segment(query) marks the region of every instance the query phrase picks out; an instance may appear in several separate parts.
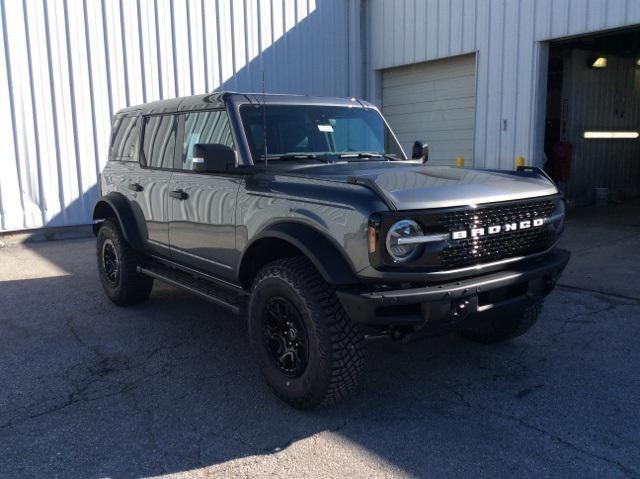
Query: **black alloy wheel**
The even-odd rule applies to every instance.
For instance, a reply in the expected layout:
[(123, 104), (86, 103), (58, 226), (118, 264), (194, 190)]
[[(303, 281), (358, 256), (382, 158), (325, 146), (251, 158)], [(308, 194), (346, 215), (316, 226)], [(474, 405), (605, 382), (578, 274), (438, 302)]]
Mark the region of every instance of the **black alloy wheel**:
[(96, 249), (99, 276), (104, 290), (108, 297), (116, 304), (120, 306), (126, 306), (141, 303), (148, 298), (153, 286), (153, 279), (138, 272), (137, 267), (145, 262), (145, 257), (128, 244), (117, 222), (112, 219), (105, 219), (99, 227)]
[(118, 255), (115, 247), (111, 239), (106, 239), (103, 244), (102, 249), (102, 260), (105, 272), (105, 276), (109, 283), (114, 286), (118, 285), (120, 273), (120, 267)]
[(308, 409), (330, 406), (347, 397), (357, 386), (364, 363), (365, 341), (360, 327), (350, 321), (337, 297), (333, 286), (325, 282), (313, 264), (306, 257), (296, 256), (276, 260), (265, 265), (254, 278), (248, 308), (248, 326), (250, 339), (260, 368), (268, 384), (277, 396), (292, 406), (301, 409)]
[(263, 314), (263, 335), (266, 346), (276, 367), (285, 375), (293, 378), (301, 376), (307, 368), (309, 359), (308, 334), (300, 314), (290, 301), (280, 296), (276, 296), (269, 299)]

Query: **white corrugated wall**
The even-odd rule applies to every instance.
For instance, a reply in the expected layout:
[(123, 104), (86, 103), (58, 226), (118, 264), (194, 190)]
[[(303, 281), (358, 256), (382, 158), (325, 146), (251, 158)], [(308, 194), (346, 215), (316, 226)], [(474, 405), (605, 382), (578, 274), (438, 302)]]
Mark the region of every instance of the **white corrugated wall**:
[(547, 40), (621, 27), (640, 23), (640, 0), (366, 0), (368, 41), (367, 69), (368, 97), (380, 104), (382, 69), (469, 53), (477, 52), (477, 88), (474, 155), (476, 166), (513, 168), (515, 156), (524, 155), (528, 164), (541, 164), (542, 124), (546, 85)]
[[(539, 114), (544, 107), (547, 40), (640, 23), (640, 0), (133, 0), (0, 0), (0, 112), (0, 231), (87, 223), (96, 194), (96, 177), (105, 160), (111, 114), (121, 107), (146, 101), (210, 91), (216, 89), (259, 90), (264, 65), (267, 91), (345, 96), (360, 93), (365, 82), (369, 99), (380, 102), (380, 69), (477, 52), (477, 93), (474, 150), (476, 166), (512, 168), (515, 155), (524, 155), (529, 163), (540, 164), (542, 134)], [(361, 36), (359, 3), (365, 6), (366, 26)]]
[(264, 66), (267, 91), (342, 96), (358, 93), (360, 60), (350, 61), (354, 55), (359, 58), (359, 19), (355, 1), (337, 0), (0, 0), (0, 58), (3, 62), (0, 75), (0, 231), (89, 223), (96, 195), (97, 176), (106, 159), (111, 114), (123, 107), (153, 100), (226, 89), (242, 91), (260, 91)]

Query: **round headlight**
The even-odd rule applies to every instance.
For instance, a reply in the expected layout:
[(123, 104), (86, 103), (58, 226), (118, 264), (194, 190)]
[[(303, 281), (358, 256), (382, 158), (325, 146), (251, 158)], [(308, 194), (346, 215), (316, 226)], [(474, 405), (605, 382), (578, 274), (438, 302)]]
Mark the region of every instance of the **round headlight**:
[(415, 258), (419, 253), (422, 247), (421, 243), (412, 243), (410, 238), (422, 236), (423, 232), (419, 225), (414, 220), (402, 220), (393, 224), (389, 229), (386, 238), (386, 243), (387, 251), (395, 261), (402, 262), (406, 262)]

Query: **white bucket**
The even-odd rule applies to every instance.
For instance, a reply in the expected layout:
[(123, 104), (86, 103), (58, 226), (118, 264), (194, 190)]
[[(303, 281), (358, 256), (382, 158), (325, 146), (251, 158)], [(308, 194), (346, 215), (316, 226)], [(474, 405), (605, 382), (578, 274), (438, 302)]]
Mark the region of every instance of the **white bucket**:
[(609, 200), (609, 189), (605, 187), (596, 187), (595, 189), (594, 187), (595, 199), (595, 204), (598, 206), (605, 206), (608, 204)]

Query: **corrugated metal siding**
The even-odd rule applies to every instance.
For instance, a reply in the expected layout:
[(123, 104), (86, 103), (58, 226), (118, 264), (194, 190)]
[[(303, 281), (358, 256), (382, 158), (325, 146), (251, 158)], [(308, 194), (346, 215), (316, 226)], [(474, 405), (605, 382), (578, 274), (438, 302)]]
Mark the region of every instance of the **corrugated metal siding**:
[(588, 60), (592, 53), (580, 50), (573, 50), (570, 59), (565, 60), (563, 79), (563, 98), (567, 106), (567, 125), (563, 140), (570, 142), (574, 147), (572, 174), (567, 186), (567, 196), (579, 203), (592, 203), (594, 187), (608, 187), (613, 198), (634, 197), (640, 195), (640, 140), (636, 139), (583, 139), (584, 131), (638, 131), (640, 124), (640, 72), (629, 58), (622, 58), (609, 55), (607, 68), (597, 70), (588, 67)]
[(545, 70), (547, 46), (545, 40), (609, 29), (640, 23), (640, 1), (633, 0), (367, 0), (366, 5), (368, 15), (369, 51), (368, 96), (380, 104), (381, 88), (379, 70), (418, 62), (438, 59), (477, 51), (477, 93), (474, 154), (477, 166), (513, 168), (516, 155), (524, 155), (530, 164), (542, 162), (540, 132), (536, 128), (543, 114), (546, 79), (539, 73)]
[(106, 159), (111, 115), (120, 108), (152, 100), (207, 92), (215, 89), (260, 90), (264, 66), (267, 91), (342, 96), (350, 95), (349, 77), (358, 77), (350, 67), (349, 28), (349, 3), (341, 0), (0, 0), (0, 57), (5, 61), (0, 73), (0, 139), (3, 149), (0, 159), (0, 231), (88, 223), (97, 192), (97, 176)]

